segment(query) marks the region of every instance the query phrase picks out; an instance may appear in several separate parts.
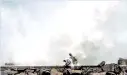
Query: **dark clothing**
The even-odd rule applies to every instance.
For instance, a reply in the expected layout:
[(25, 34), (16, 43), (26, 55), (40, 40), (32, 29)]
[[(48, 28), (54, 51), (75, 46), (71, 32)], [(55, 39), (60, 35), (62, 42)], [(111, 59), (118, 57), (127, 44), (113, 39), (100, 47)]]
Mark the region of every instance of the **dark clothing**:
[(77, 59), (73, 56), (69, 57), (72, 59), (73, 64), (77, 64), (78, 63)]
[(65, 65), (65, 68), (71, 68), (71, 66), (69, 66)]

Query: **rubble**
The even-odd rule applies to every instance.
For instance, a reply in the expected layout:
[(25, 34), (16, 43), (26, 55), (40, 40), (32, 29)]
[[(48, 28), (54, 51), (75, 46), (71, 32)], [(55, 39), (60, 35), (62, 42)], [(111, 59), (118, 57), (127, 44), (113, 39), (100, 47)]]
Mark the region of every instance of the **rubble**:
[[(76, 66), (75, 65), (73, 69), (64, 67), (65, 66), (13, 66), (15, 65), (8, 66), (4, 65), (6, 66), (1, 66), (1, 75), (125, 75), (123, 74), (127, 73), (127, 64), (125, 64), (126, 60), (120, 59), (119, 58), (118, 63), (105, 64), (107, 63), (104, 61), (103, 60), (100, 64), (96, 65), (88, 65)], [(123, 64), (124, 61), (124, 66)]]

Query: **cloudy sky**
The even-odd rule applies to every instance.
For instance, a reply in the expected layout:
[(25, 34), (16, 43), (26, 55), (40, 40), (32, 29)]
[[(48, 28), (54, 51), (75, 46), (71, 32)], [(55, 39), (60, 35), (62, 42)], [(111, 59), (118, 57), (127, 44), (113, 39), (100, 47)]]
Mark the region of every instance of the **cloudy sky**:
[[(127, 42), (126, 38), (127, 36), (126, 32), (127, 25), (126, 27), (127, 21), (126, 22), (127, 16), (127, 9), (126, 11), (127, 6), (127, 2), (125, 1), (116, 1), (118, 0), (110, 1), (65, 1), (67, 0), (60, 1), (54, 0), (56, 1), (34, 0), (4, 0), (2, 1), (1, 10), (1, 14), (0, 35), (0, 59), (1, 64), (5, 62), (13, 62), (24, 65), (41, 65), (39, 64), (48, 65), (62, 64), (62, 60), (67, 57), (68, 53), (71, 52), (76, 55), (76, 54), (81, 53), (85, 57), (83, 58), (87, 58), (87, 52), (82, 53), (82, 48), (76, 48), (86, 39), (93, 42), (102, 40), (103, 46), (100, 47), (99, 52), (97, 52), (97, 55), (98, 59), (96, 59), (99, 63), (101, 60), (105, 60), (108, 62), (114, 62), (120, 57), (127, 57), (126, 53), (127, 46), (126, 48)], [(108, 54), (111, 54), (110, 59)], [(89, 49), (86, 51), (90, 51)]]

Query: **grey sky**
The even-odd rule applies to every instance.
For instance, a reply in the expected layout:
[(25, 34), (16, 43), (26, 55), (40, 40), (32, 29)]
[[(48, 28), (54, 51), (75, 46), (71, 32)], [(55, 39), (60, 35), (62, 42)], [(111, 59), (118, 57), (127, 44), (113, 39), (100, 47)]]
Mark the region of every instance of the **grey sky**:
[[(126, 57), (125, 51), (126, 52), (126, 40), (126, 15), (127, 11), (125, 10), (126, 8), (126, 2), (111, 1), (107, 2), (103, 1), (95, 1), (91, 2), (85, 1), (69, 1), (71, 2), (65, 1), (41, 1), (37, 0), (35, 1), (23, 0), (15, 1), (7, 0), (3, 2), (2, 9), (2, 13), (1, 28), (0, 32), (1, 38), (1, 47), (0, 52), (2, 56), (1, 56), (3, 60), (1, 61), (6, 61), (10, 59), (10, 60), (27, 65), (30, 63), (34, 65), (36, 64), (40, 64), (40, 62), (42, 62), (46, 65), (50, 63), (48, 62), (53, 62), (50, 64), (57, 64), (57, 63), (61, 64), (62, 60), (65, 58), (69, 51), (70, 52), (71, 52), (78, 55), (80, 50), (82, 53), (82, 49), (77, 47), (80, 47), (80, 43), (84, 41), (84, 36), (87, 36), (89, 40), (93, 42), (103, 40), (102, 42), (103, 44), (99, 50), (96, 54), (99, 54), (96, 61), (99, 62), (104, 59), (108, 62), (115, 61), (121, 56)], [(112, 55), (109, 60), (107, 55), (109, 54), (113, 54)], [(88, 47), (88, 49), (88, 54), (90, 51)], [(35, 54), (35, 56), (32, 55)], [(85, 51), (84, 54), (85, 56)], [(25, 62), (27, 63), (22, 63)]]
[[(61, 1), (53, 1), (55, 2), (49, 1), (39, 1), (35, 0), (31, 1), (27, 0), (15, 0), (17, 1), (9, 0), (5, 0), (1, 3), (3, 3), (2, 8), (2, 12), (1, 34), (1, 59), (3, 59), (2, 61), (8, 62), (6, 61), (10, 60), (8, 61), (13, 61), (14, 56), (12, 55), (14, 54), (12, 48), (13, 50), (12, 46), (10, 49), (10, 44), (12, 44), (14, 46), (13, 44), (15, 44), (12, 42), (17, 41), (17, 44), (20, 39), (24, 39), (28, 36), (26, 35), (34, 35), (35, 33), (35, 36), (31, 36), (34, 37), (36, 36), (36, 33), (41, 34), (45, 36), (46, 34), (45, 29), (47, 25), (45, 23), (48, 18), (48, 16), (52, 15), (52, 14), (55, 10), (65, 6), (65, 2)], [(19, 48), (23, 46), (19, 45), (18, 45)], [(33, 22), (30, 21), (34, 20), (33, 21)], [(16, 38), (15, 40), (13, 39)], [(33, 40), (35, 40), (34, 38)]]

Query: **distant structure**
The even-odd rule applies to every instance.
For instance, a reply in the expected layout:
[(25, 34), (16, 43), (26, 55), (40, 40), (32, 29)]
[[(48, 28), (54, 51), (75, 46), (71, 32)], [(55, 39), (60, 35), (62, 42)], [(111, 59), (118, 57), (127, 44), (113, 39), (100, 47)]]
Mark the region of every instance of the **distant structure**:
[(5, 63), (5, 66), (14, 66), (14, 63)]
[(121, 58), (119, 58), (118, 63), (118, 65), (127, 65), (127, 59)]

